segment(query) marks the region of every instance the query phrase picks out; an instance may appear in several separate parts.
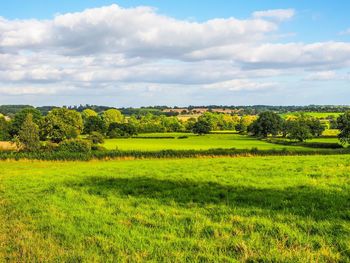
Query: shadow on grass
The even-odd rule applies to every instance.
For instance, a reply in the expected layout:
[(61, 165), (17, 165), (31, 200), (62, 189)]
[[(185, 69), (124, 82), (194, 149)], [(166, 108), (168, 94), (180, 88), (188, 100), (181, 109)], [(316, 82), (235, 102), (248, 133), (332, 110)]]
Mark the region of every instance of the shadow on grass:
[(350, 220), (350, 192), (326, 191), (309, 186), (289, 187), (284, 189), (266, 188), (259, 188), (229, 185), (223, 185), (212, 182), (197, 182), (189, 180), (162, 180), (145, 177), (117, 178), (93, 176), (95, 177), (89, 177), (82, 181), (67, 182), (67, 186), (86, 192), (93, 195), (105, 196), (114, 195), (121, 195), (155, 199), (164, 204), (175, 202), (180, 205), (185, 206), (195, 204), (202, 206), (209, 204), (224, 205), (230, 208), (241, 208), (262, 209), (268, 213), (275, 212), (298, 215), (299, 216), (310, 217), (316, 220), (326, 220), (339, 219)]

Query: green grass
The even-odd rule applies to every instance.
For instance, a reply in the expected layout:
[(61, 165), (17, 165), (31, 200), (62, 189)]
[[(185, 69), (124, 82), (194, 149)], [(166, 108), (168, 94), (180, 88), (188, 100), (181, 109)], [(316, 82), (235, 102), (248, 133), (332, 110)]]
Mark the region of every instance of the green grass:
[[(216, 148), (227, 148), (246, 149), (257, 148), (260, 150), (281, 149), (285, 148), (299, 150), (308, 150), (308, 148), (293, 146), (278, 145), (265, 142), (252, 137), (235, 134), (212, 134), (200, 136), (192, 134), (180, 133), (154, 133), (152, 134), (142, 134), (138, 136), (146, 136), (150, 137), (155, 136), (170, 136), (177, 137), (174, 139), (146, 139), (142, 138), (138, 139), (134, 138), (106, 139), (103, 145), (107, 149), (112, 150), (116, 149), (121, 150), (156, 151), (163, 150), (204, 150)], [(189, 137), (185, 139), (178, 139), (178, 137), (185, 135)]]
[(200, 159), (72, 162), (42, 162), (14, 161), (0, 162), (0, 259), (12, 262), (106, 262), (200, 262), (350, 262), (350, 157), (346, 155), (336, 156), (309, 156)]
[(323, 133), (322, 135), (325, 136), (330, 136), (334, 137), (339, 136), (337, 135), (341, 132), (337, 129), (326, 129)]
[(330, 143), (339, 143), (340, 145), (340, 142), (338, 138), (329, 138), (321, 137), (319, 138), (315, 138), (307, 140), (307, 142), (315, 142)]
[[(342, 114), (344, 113), (340, 112), (302, 112), (305, 113), (307, 115), (317, 118), (323, 119), (329, 117), (327, 116), (332, 116), (337, 117)], [(287, 116), (291, 116), (301, 113), (299, 112), (290, 112), (292, 113), (288, 113), (282, 114), (282, 117), (286, 118)]]

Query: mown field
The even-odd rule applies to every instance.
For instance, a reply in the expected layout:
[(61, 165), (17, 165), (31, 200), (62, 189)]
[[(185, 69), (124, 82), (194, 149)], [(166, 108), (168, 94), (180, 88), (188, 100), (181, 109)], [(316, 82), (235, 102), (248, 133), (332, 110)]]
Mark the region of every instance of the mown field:
[[(257, 148), (260, 150), (267, 150), (274, 149), (279, 150), (283, 149), (296, 150), (301, 150), (310, 151), (312, 148), (297, 146), (283, 145), (273, 144), (253, 137), (236, 134), (231, 134), (219, 133), (199, 136), (191, 133), (153, 133), (151, 134), (140, 134), (138, 138), (128, 138), (106, 139), (103, 146), (109, 150), (133, 150), (144, 151), (175, 150), (204, 150), (216, 148), (227, 148), (246, 149)], [(335, 138), (318, 138), (307, 141), (310, 142), (337, 143), (339, 139)], [(157, 137), (175, 137), (173, 138), (165, 138), (161, 139)], [(181, 136), (187, 136), (188, 138), (181, 139)]]
[(194, 159), (163, 160), (141, 160), (74, 162), (14, 161), (0, 162), (0, 259), (12, 262), (126, 262), (185, 262), (350, 262), (350, 155), (333, 156), (308, 156)]

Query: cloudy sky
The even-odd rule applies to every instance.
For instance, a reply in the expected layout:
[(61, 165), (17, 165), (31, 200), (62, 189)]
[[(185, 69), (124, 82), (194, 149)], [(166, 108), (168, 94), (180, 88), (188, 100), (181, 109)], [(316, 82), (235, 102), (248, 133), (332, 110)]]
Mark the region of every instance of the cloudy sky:
[(13, 0), (0, 2), (0, 104), (66, 105), (97, 104), (116, 106), (177, 105), (246, 105), (259, 104), (282, 105), (327, 104), (350, 104), (350, 19), (348, 13), (350, 9), (350, 1), (229, 1), (225, 0), (207, 1), (183, 0), (141, 1), (101, 1), (95, 0), (55, 1)]

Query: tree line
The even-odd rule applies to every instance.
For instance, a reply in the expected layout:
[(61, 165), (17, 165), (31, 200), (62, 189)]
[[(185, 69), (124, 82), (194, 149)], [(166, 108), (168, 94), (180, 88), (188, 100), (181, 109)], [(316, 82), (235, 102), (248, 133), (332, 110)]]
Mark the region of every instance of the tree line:
[[(73, 141), (82, 134), (95, 146), (102, 143), (105, 138), (129, 137), (142, 133), (167, 132), (192, 132), (200, 135), (209, 133), (214, 130), (234, 130), (242, 134), (249, 134), (256, 137), (265, 138), (272, 136), (278, 136), (302, 142), (310, 138), (320, 136), (325, 129), (324, 125), (316, 118), (301, 113), (284, 119), (277, 113), (270, 111), (263, 112), (256, 116), (250, 115), (241, 116), (207, 112), (197, 118), (190, 118), (184, 121), (176, 117), (168, 117), (164, 115), (157, 115), (151, 114), (126, 116), (116, 109), (108, 109), (99, 113), (91, 109), (85, 109), (81, 112), (64, 107), (51, 109), (44, 117), (41, 111), (33, 107), (20, 109), (9, 121), (0, 115), (0, 141), (15, 141), (20, 148), (32, 151), (38, 150), (42, 145), (43, 141), (47, 142), (44, 147), (49, 147), (50, 143), (59, 145), (64, 149), (68, 147), (83, 147), (87, 140), (80, 142)], [(344, 144), (350, 142), (350, 111), (345, 113), (335, 120), (336, 127), (340, 129), (339, 139)]]

